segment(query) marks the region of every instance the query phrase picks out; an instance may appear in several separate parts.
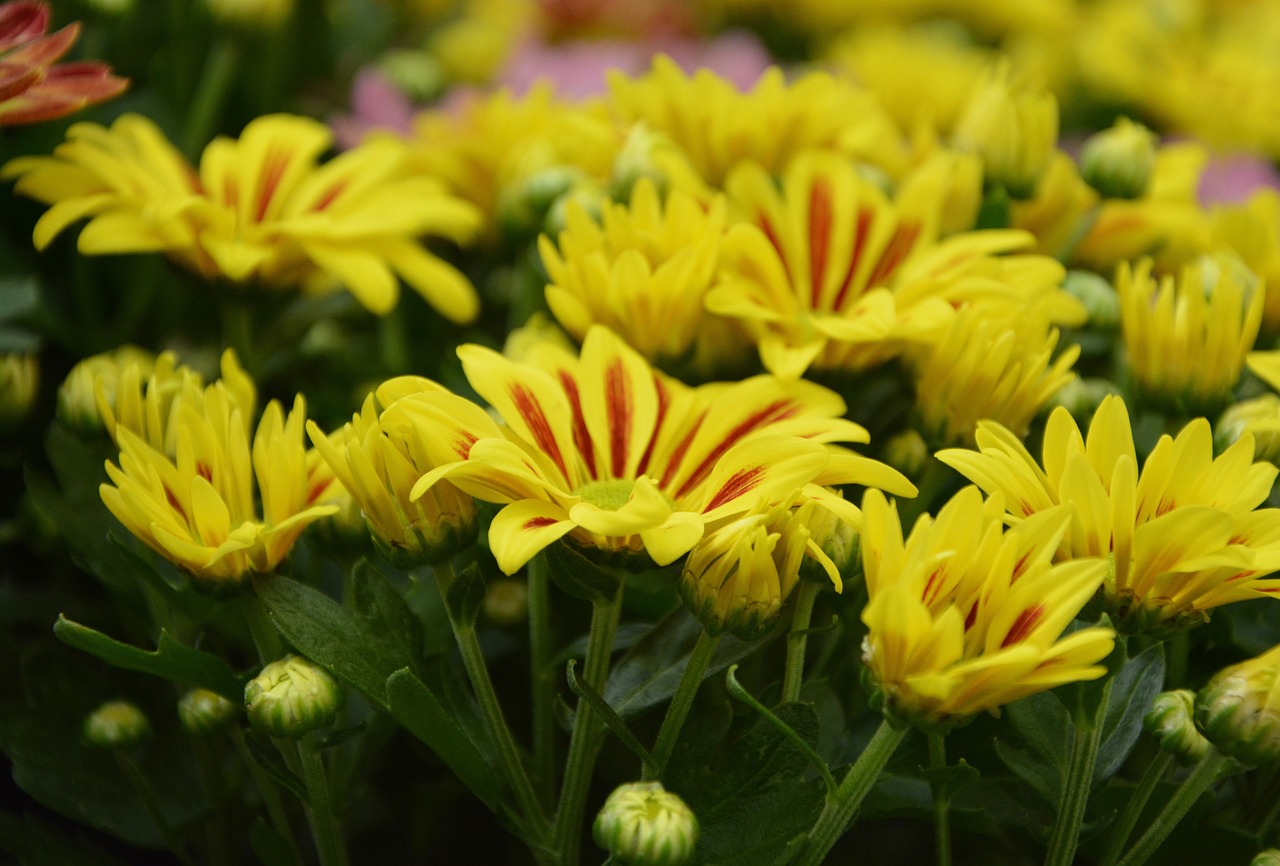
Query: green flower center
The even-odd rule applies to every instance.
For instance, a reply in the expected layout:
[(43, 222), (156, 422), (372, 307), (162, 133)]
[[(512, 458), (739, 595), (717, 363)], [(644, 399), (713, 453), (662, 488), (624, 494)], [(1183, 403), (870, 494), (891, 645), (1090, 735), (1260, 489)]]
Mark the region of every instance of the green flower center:
[(617, 511), (627, 503), (634, 488), (634, 480), (619, 479), (592, 481), (579, 488), (576, 493), (586, 501), (604, 510)]

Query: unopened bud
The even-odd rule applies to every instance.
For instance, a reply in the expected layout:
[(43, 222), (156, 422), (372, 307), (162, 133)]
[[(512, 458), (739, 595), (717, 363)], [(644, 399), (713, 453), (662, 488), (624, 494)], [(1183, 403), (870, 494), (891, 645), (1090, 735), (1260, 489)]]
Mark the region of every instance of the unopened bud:
[(1145, 192), (1155, 165), (1156, 153), (1156, 135), (1149, 129), (1124, 117), (1119, 117), (1111, 128), (1091, 136), (1085, 143), (1081, 156), (1081, 172), (1084, 180), (1105, 198), (1136, 199)]
[(1101, 330), (1114, 330), (1120, 325), (1120, 303), (1118, 293), (1111, 283), (1099, 275), (1087, 271), (1073, 270), (1067, 274), (1063, 284), (1063, 289), (1080, 301), (1086, 312), (1089, 326)]
[(1280, 397), (1275, 394), (1265, 394), (1260, 397), (1234, 404), (1223, 413), (1214, 428), (1214, 447), (1217, 452), (1223, 452), (1247, 433), (1253, 434), (1255, 442), (1254, 460), (1264, 460), (1280, 464)]
[(598, 845), (607, 850), (616, 862), (633, 866), (678, 866), (689, 859), (696, 843), (699, 831), (697, 818), (685, 803), (676, 795), (665, 790), (659, 781), (628, 783), (620, 786), (609, 796), (594, 822), (593, 835)]
[(506, 626), (521, 623), (528, 617), (528, 589), (524, 580), (506, 577), (493, 581), (488, 587), (483, 604), (483, 610), (487, 619), (496, 624)]
[(136, 378), (145, 382), (154, 369), (156, 357), (146, 350), (126, 344), (114, 350), (89, 357), (76, 364), (61, 385), (57, 395), (57, 417), (65, 426), (86, 434), (100, 434), (105, 428), (96, 393), (101, 390), (109, 406), (114, 408), (116, 395), (123, 372), (130, 367), (137, 367)]
[(252, 725), (274, 736), (296, 738), (332, 724), (343, 701), (341, 686), (327, 671), (305, 658), (291, 654), (264, 667), (261, 673), (247, 684), (245, 690), (245, 706)]
[(214, 692), (206, 689), (198, 688), (189, 691), (178, 701), (178, 715), (184, 730), (195, 736), (204, 737), (210, 736), (226, 728), (235, 716), (237, 709), (234, 703)]
[(930, 457), (928, 445), (921, 434), (914, 429), (909, 429), (894, 436), (885, 444), (884, 461), (905, 475), (909, 478), (918, 478)]
[(1049, 408), (1062, 406), (1080, 423), (1086, 423), (1094, 414), (1105, 398), (1118, 392), (1112, 383), (1103, 379), (1085, 379), (1077, 378), (1070, 381), (1057, 391), (1050, 401)]
[(39, 371), (38, 361), (35, 355), (13, 354), (0, 355), (0, 431), (17, 426), (26, 416), (34, 400), (38, 383)]
[(1280, 849), (1271, 848), (1258, 853), (1251, 862), (1249, 866), (1280, 866)]
[(440, 65), (427, 51), (402, 49), (388, 52), (377, 61), (377, 70), (412, 100), (421, 103), (430, 102), (439, 96), (445, 85), (445, 75)]
[(150, 733), (150, 726), (146, 717), (136, 705), (127, 701), (117, 700), (104, 703), (86, 717), (83, 727), (83, 736), (86, 743), (93, 746), (119, 748), (126, 748), (135, 744), (146, 738)]
[(1220, 671), (1195, 697), (1195, 723), (1203, 734), (1219, 751), (1249, 766), (1259, 766), (1280, 758), (1280, 697), (1277, 674), (1280, 669), (1280, 645), (1262, 655)]
[(1162, 750), (1174, 756), (1184, 763), (1193, 763), (1201, 760), (1212, 746), (1196, 728), (1193, 716), (1195, 694), (1188, 689), (1164, 692), (1158, 695), (1143, 720), (1144, 729), (1156, 740)]

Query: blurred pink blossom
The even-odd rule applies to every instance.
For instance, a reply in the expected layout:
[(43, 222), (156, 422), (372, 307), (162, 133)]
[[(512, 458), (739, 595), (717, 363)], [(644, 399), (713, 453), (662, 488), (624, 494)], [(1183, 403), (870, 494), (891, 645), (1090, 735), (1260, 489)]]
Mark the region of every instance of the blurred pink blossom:
[(414, 107), (410, 99), (385, 76), (370, 66), (357, 73), (352, 93), (352, 113), (333, 118), (330, 123), (340, 147), (344, 149), (354, 147), (372, 130), (385, 130), (406, 135), (410, 130)]
[(1253, 193), (1262, 188), (1280, 189), (1280, 175), (1273, 164), (1264, 158), (1247, 154), (1217, 155), (1209, 160), (1201, 176), (1198, 193), (1202, 205), (1241, 203), (1249, 198)]

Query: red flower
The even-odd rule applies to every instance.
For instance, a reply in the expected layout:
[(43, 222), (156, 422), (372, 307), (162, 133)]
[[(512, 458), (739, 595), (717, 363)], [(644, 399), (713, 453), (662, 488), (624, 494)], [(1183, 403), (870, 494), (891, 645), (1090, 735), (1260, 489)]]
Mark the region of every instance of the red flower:
[(0, 4), (0, 126), (39, 122), (64, 116), (91, 104), (103, 101), (121, 93), (128, 85), (127, 79), (113, 76), (107, 64), (95, 62), (56, 63), (73, 45), (79, 33), (79, 23), (73, 23), (51, 34), (47, 34), (50, 13), (46, 3), (17, 0)]

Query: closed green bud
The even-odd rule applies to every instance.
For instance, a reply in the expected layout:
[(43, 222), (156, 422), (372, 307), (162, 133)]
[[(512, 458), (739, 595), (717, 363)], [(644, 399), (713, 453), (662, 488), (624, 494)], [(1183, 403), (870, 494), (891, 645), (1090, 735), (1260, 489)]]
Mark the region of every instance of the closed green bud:
[(1262, 655), (1225, 669), (1217, 674), (1195, 697), (1195, 723), (1204, 735), (1218, 750), (1248, 766), (1259, 766), (1280, 758), (1280, 679), (1280, 645)]
[(486, 618), (496, 624), (506, 626), (519, 624), (527, 619), (528, 609), (528, 589), (525, 581), (517, 578), (504, 577), (496, 580), (489, 584), (483, 602), (483, 610)]
[(327, 671), (305, 658), (291, 654), (265, 666), (260, 674), (247, 684), (245, 690), (245, 706), (252, 726), (273, 736), (296, 738), (332, 724), (343, 702), (343, 695), (340, 685)]
[(930, 456), (928, 445), (922, 435), (916, 429), (909, 429), (894, 436), (886, 443), (883, 457), (885, 462), (909, 478), (919, 478)]
[(659, 781), (628, 783), (620, 786), (609, 796), (594, 822), (593, 835), (598, 845), (607, 850), (616, 862), (633, 866), (679, 866), (691, 857), (699, 832), (697, 817), (678, 796), (665, 790)]
[(636, 122), (630, 129), (612, 165), (610, 181), (614, 197), (624, 201), (630, 198), (634, 185), (643, 178), (649, 179), (659, 191), (665, 191), (666, 173), (662, 167), (663, 157), (674, 152), (674, 146), (670, 139), (642, 122)]
[(1209, 743), (1196, 728), (1193, 716), (1194, 710), (1194, 693), (1185, 689), (1160, 693), (1143, 720), (1144, 729), (1156, 740), (1162, 750), (1174, 756), (1184, 763), (1193, 763), (1202, 759), (1211, 747)]
[(1214, 430), (1214, 441), (1215, 451), (1224, 451), (1241, 438), (1246, 432), (1253, 435), (1255, 442), (1254, 460), (1264, 460), (1280, 464), (1280, 397), (1275, 394), (1265, 394), (1259, 397), (1234, 404), (1225, 411), (1216, 424)]
[(178, 701), (178, 713), (182, 726), (189, 734), (202, 737), (210, 736), (226, 728), (235, 716), (237, 709), (234, 703), (214, 692), (206, 689), (197, 688), (189, 691)]
[(65, 425), (84, 434), (101, 434), (105, 427), (98, 401), (100, 391), (109, 408), (114, 409), (118, 389), (125, 370), (134, 367), (133, 376), (144, 382), (152, 375), (157, 359), (152, 353), (131, 345), (125, 345), (114, 350), (89, 357), (76, 364), (61, 385), (57, 395), (57, 417)]
[(1089, 326), (1101, 330), (1111, 331), (1117, 329), (1120, 323), (1120, 304), (1118, 292), (1109, 281), (1098, 275), (1087, 271), (1071, 270), (1066, 277), (1062, 286), (1066, 291), (1080, 301), (1087, 314)]
[(1081, 173), (1084, 180), (1105, 198), (1132, 199), (1140, 197), (1146, 190), (1155, 165), (1157, 137), (1150, 129), (1121, 116), (1111, 128), (1091, 136), (1084, 145), (1081, 157)]
[(134, 745), (150, 735), (150, 726), (146, 717), (136, 705), (127, 701), (117, 700), (104, 703), (86, 717), (83, 727), (83, 735), (85, 742), (92, 746), (125, 748)]
[(1058, 390), (1049, 402), (1047, 410), (1060, 405), (1068, 411), (1078, 423), (1086, 424), (1107, 396), (1118, 393), (1116, 387), (1109, 381), (1102, 379), (1084, 379), (1076, 377)]
[(1251, 862), (1249, 866), (1280, 866), (1280, 849), (1271, 848), (1258, 853)]
[(0, 431), (15, 427), (24, 420), (35, 398), (39, 376), (39, 364), (36, 356), (32, 354), (2, 354), (0, 358)]

